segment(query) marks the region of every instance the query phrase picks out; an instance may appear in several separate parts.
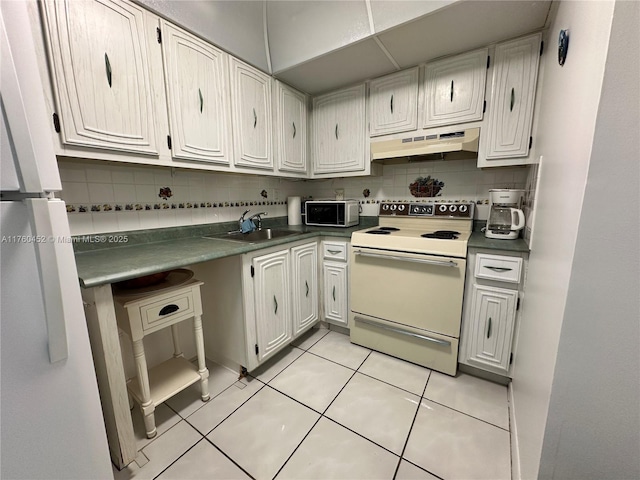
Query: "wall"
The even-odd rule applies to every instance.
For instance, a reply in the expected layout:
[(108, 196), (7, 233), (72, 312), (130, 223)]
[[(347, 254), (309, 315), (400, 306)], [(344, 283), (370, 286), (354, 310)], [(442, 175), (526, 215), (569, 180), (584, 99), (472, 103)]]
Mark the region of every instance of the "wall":
[[(542, 451), (539, 479), (625, 479), (640, 478), (640, 383), (637, 376), (640, 371), (640, 248), (640, 175), (638, 127), (640, 123), (640, 2), (617, 1), (615, 7), (611, 37), (582, 211), (560, 339)], [(602, 201), (613, 189), (623, 208), (613, 208), (611, 203)]]
[[(520, 457), (514, 459), (515, 478), (537, 479), (558, 347), (573, 264), (573, 259), (587, 178), (608, 42), (613, 6), (613, 2), (580, 2), (566, 1), (560, 3), (545, 43), (550, 46), (543, 57), (544, 83), (541, 92), (537, 138), (541, 160), (534, 218), (534, 229), (517, 350), (514, 360), (512, 389), (514, 422), (512, 426)], [(570, 28), (570, 43), (567, 61), (563, 67), (559, 66), (554, 48), (560, 29)]]
[[(255, 175), (230, 174), (144, 166), (115, 164), (88, 160), (60, 160), (59, 165), (63, 188), (61, 196), (67, 204), (71, 233), (75, 235), (233, 221), (237, 220), (244, 210), (250, 209), (254, 213), (266, 210), (270, 216), (287, 216), (286, 198), (292, 195), (311, 196), (317, 199), (335, 198), (335, 189), (343, 189), (346, 197), (362, 201), (362, 214), (377, 216), (378, 203), (383, 200), (411, 201), (464, 200), (478, 202), (476, 218), (487, 219), (489, 188), (531, 188), (529, 167), (517, 167), (481, 170), (476, 168), (476, 160), (439, 161), (405, 165), (385, 166), (382, 175), (377, 177), (345, 178), (303, 181)], [(411, 196), (408, 185), (418, 177), (430, 176), (444, 182), (444, 187), (437, 198), (417, 199)], [(170, 187), (172, 196), (165, 200), (159, 197), (160, 188)], [(369, 198), (363, 195), (365, 188), (370, 191)], [(260, 196), (263, 189), (268, 197)]]

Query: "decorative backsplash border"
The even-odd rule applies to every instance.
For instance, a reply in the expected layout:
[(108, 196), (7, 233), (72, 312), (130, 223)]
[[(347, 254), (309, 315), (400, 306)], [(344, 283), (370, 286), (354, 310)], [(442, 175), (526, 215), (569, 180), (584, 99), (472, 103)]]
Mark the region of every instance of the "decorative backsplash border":
[[(144, 211), (186, 209), (215, 208), (231, 208), (253, 206), (268, 206), (287, 205), (287, 200), (280, 201), (236, 201), (214, 202), (188, 202), (170, 203), (166, 202), (150, 204), (133, 203), (121, 204), (123, 203), (105, 204), (66, 204), (67, 213), (92, 213), (103, 212)], [(399, 202), (414, 203), (443, 203), (452, 202), (452, 200), (435, 199), (431, 198), (427, 199), (408, 198), (402, 199), (374, 199), (358, 200), (361, 205)], [(463, 203), (488, 204), (489, 199), (475, 200), (464, 200), (454, 200)]]

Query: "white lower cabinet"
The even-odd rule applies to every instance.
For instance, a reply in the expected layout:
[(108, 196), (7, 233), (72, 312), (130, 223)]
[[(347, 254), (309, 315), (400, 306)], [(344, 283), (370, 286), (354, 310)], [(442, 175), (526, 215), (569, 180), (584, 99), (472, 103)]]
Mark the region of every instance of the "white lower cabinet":
[(317, 322), (319, 317), (318, 290), (318, 252), (317, 243), (313, 243), (291, 248), (291, 282), (293, 317), (293, 334), (295, 337)]
[(341, 241), (326, 240), (322, 242), (323, 248), (323, 307), (324, 319), (331, 323), (345, 327), (348, 327), (349, 302), (348, 279), (348, 242)]
[(467, 346), (467, 352), (466, 359), (469, 364), (494, 370), (498, 370), (503, 373), (508, 373), (511, 348), (511, 342), (515, 319), (517, 296), (517, 291), (485, 286), (474, 284), (472, 292), (472, 303), (469, 325), (469, 342)]
[(318, 267), (317, 242), (297, 242), (195, 265), (190, 267), (206, 285), (202, 292), (203, 314), (203, 326), (206, 357), (230, 368), (245, 371), (252, 371), (314, 325), (318, 320)]
[(522, 293), (522, 280), (527, 254), (501, 251), (490, 253), (484, 250), (469, 249), (468, 259), (459, 362), (477, 368), (503, 376), (509, 376), (512, 359), (514, 334), (517, 326), (519, 299)]

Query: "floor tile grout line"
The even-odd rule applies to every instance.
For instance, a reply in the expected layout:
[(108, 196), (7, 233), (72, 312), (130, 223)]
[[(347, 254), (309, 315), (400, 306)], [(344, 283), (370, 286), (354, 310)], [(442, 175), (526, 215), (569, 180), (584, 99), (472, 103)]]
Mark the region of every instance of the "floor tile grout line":
[(309, 430), (304, 436), (299, 443), (294, 449), (272, 478), (272, 480), (275, 480), (285, 466), (300, 447), (305, 440), (313, 430), (318, 423), (323, 417), (321, 413), (313, 425)]
[[(190, 451), (194, 448), (201, 442), (206, 439), (201, 435), (199, 431), (198, 431), (194, 428), (201, 437), (200, 439), (199, 439), (184, 452), (180, 455), (157, 475), (153, 477), (154, 480), (161, 476), (164, 473), (172, 466), (182, 458)], [(192, 428), (194, 427), (189, 424)]]
[(322, 417), (336, 424), (361, 438), (390, 453), (396, 457), (401, 458), (398, 454), (390, 450), (386, 447), (378, 443), (358, 432), (346, 426), (334, 419), (323, 414)]
[(456, 409), (443, 403), (439, 402), (423, 396), (422, 399), (436, 404), (466, 416), (472, 418), (481, 422), (499, 429), (508, 433), (510, 433), (510, 430), (499, 426), (486, 420), (474, 416), (465, 412)]
[(210, 444), (215, 448), (230, 461), (235, 465), (250, 478), (253, 480), (256, 478), (247, 471), (238, 463), (234, 460), (228, 455), (219, 447), (209, 439), (208, 439), (205, 435), (204, 440)]
[[(419, 412), (423, 397), (427, 387), (432, 372), (429, 370), (429, 374), (423, 388), (423, 391), (417, 404), (415, 413), (401, 452), (394, 474), (393, 479), (395, 480), (406, 450), (413, 428)], [(428, 471), (421, 467), (417, 467), (423, 470)]]
[[(417, 396), (421, 398), (423, 397), (420, 393), (416, 393), (406, 389), (399, 386), (373, 376), (362, 372), (358, 370), (356, 372), (367, 377), (381, 382), (386, 384), (387, 385), (392, 386), (410, 394)], [(423, 391), (424, 393), (424, 389), (423, 387)], [(426, 387), (426, 382), (425, 385)]]
[[(266, 386), (263, 382), (262, 386), (239, 405), (230, 413), (222, 420), (219, 422), (210, 430), (204, 435), (205, 437), (209, 435), (219, 426), (238, 410), (240, 408), (246, 404), (250, 400)], [(185, 420), (199, 433), (201, 432), (186, 419)]]

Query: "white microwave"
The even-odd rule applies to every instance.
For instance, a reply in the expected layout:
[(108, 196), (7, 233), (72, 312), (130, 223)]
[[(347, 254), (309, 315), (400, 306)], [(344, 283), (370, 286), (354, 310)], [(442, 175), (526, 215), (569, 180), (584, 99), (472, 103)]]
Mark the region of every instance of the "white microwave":
[(345, 227), (350, 227), (359, 224), (359, 204), (357, 200), (311, 200), (305, 202), (305, 225), (318, 226)]

